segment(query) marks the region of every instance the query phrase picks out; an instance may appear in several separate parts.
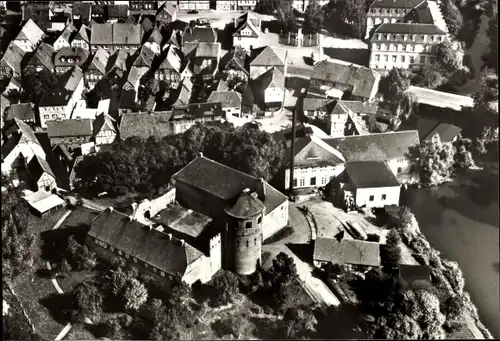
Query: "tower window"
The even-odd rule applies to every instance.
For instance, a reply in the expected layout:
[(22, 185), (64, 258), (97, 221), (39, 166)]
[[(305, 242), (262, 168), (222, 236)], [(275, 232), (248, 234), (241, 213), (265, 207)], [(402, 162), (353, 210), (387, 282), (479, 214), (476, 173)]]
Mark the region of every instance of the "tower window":
[(254, 243), (255, 247), (257, 244), (257, 240), (258, 239), (254, 238)]
[(374, 196), (372, 195), (369, 196), (369, 201), (373, 201), (374, 200)]
[(246, 222), (245, 225), (246, 230), (247, 229), (251, 229), (252, 227), (252, 223), (250, 222)]
[(258, 220), (259, 225), (262, 221), (262, 217), (259, 217)]
[(246, 247), (249, 247), (249, 241), (247, 239), (246, 243)]

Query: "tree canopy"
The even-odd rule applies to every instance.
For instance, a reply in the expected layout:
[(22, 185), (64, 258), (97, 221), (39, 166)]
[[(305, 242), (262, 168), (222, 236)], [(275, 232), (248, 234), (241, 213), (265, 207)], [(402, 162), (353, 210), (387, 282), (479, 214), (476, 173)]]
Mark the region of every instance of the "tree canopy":
[(206, 157), (253, 176), (270, 180), (277, 172), (281, 165), (283, 152), (283, 145), (275, 141), (270, 134), (247, 126), (238, 128), (229, 128), (224, 129), (214, 126), (197, 124), (183, 134), (162, 138), (152, 137), (145, 139), (134, 137), (112, 144), (110, 149), (93, 155), (85, 156), (76, 169), (77, 174), (81, 181), (77, 184), (77, 188), (91, 188), (98, 192), (106, 191), (111, 195), (121, 195), (131, 192), (151, 193), (159, 188), (168, 184), (172, 175), (196, 157), (201, 151)]
[(453, 0), (446, 0), (442, 2), (441, 8), (443, 16), (448, 28), (449, 32), (452, 36), (456, 37), (463, 26), (463, 17), (460, 11), (455, 4)]
[(304, 21), (303, 26), (306, 31), (314, 33), (318, 33), (322, 30), (323, 26), (324, 18), (324, 12), (322, 8), (316, 0), (312, 0), (309, 4), (305, 12)]
[(347, 23), (351, 25), (353, 36), (360, 39), (364, 38), (366, 26), (367, 9), (366, 7), (367, 1), (363, 0), (349, 0), (343, 2), (340, 11), (340, 19)]

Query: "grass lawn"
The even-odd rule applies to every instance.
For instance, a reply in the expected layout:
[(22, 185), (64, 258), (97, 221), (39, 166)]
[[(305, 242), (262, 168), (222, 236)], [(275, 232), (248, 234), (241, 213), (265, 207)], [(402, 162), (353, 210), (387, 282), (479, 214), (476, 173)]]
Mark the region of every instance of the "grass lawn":
[(65, 340), (94, 340), (97, 338), (87, 329), (86, 325), (80, 324), (81, 323), (77, 324), (73, 324), (73, 326), (69, 333), (66, 335)]
[(15, 280), (13, 284), (13, 288), (21, 302), (28, 315), (35, 327), (35, 331), (48, 339), (54, 339), (64, 327), (66, 323), (63, 321), (57, 321), (53, 316), (51, 311), (43, 304), (43, 300), (56, 294), (56, 291), (49, 278), (43, 278), (36, 276), (33, 277), (33, 281), (31, 281), (30, 276), (26, 275)]

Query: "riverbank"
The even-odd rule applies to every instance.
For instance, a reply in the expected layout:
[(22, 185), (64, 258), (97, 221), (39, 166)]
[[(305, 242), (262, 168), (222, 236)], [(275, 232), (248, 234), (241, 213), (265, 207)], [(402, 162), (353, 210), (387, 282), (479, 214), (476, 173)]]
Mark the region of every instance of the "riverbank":
[(435, 188), (410, 189), (402, 193), (402, 204), (408, 206), (414, 214), (419, 224), (421, 230), (431, 245), (437, 249), (447, 258), (458, 263), (464, 274), (466, 291), (470, 293), (471, 299), (477, 306), (480, 318), (495, 337), (500, 337), (500, 327), (497, 323), (500, 319), (500, 301), (498, 293), (500, 289), (499, 278), (499, 248), (498, 205), (498, 165), (485, 165), (484, 170), (471, 172), (457, 177), (454, 181)]

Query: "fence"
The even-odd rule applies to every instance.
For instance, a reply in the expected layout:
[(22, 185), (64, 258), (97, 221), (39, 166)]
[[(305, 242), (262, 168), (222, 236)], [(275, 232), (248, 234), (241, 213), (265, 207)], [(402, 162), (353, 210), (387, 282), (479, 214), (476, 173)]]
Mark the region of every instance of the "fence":
[(290, 33), (280, 34), (279, 37), (279, 43), (284, 45), (300, 47), (304, 47), (319, 46), (319, 34), (316, 33), (312, 34), (304, 34), (300, 35), (296, 33), (288, 32)]

